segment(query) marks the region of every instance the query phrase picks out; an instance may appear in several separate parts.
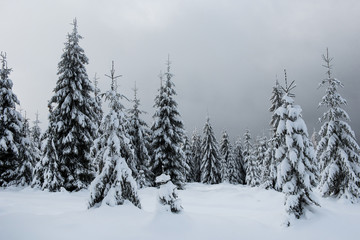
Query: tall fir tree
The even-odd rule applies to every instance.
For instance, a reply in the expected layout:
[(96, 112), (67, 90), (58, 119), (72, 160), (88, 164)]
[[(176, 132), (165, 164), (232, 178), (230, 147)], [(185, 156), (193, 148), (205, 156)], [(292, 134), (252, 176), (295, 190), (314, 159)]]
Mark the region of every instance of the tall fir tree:
[(238, 170), (234, 172), (236, 174), (237, 172), (238, 176), (238, 183), (241, 184), (245, 184), (246, 173), (244, 164), (244, 160), (243, 151), (242, 142), (241, 138), (238, 138), (235, 142), (233, 153), (234, 159), (236, 163), (236, 166), (238, 166)]
[(213, 132), (209, 117), (208, 116), (203, 131), (203, 138), (201, 146), (202, 157), (201, 160), (201, 182), (208, 184), (217, 184), (221, 182), (221, 155), (219, 151), (217, 142)]
[[(134, 93), (133, 108), (129, 110), (129, 134), (132, 144), (134, 148), (134, 157), (136, 168), (139, 172), (142, 171), (144, 175), (144, 186), (152, 186), (154, 181), (153, 173), (149, 170), (150, 162), (151, 158), (148, 149), (150, 145), (148, 136), (151, 134), (150, 130), (147, 125), (145, 121), (140, 118), (140, 115), (145, 112), (139, 109), (140, 104), (140, 100), (138, 99), (137, 94), (138, 89), (135, 83)], [(139, 176), (137, 179), (139, 182), (142, 177)]]
[(227, 133), (226, 131), (223, 131), (222, 137), (220, 141), (220, 146), (221, 162), (221, 172), (222, 182), (228, 182), (229, 180), (229, 170), (228, 166), (230, 158), (232, 158), (232, 149), (228, 134)]
[(87, 204), (89, 208), (101, 206), (104, 203), (110, 206), (122, 205), (126, 199), (141, 209), (140, 201), (137, 192), (137, 186), (127, 162), (132, 162), (133, 160), (131, 141), (128, 135), (127, 129), (128, 125), (125, 115), (125, 110), (120, 100), (123, 99), (123, 95), (117, 93), (117, 89), (116, 78), (121, 76), (115, 76), (114, 63), (111, 70), (111, 89), (105, 93), (105, 100), (109, 101), (109, 111), (104, 117), (100, 126), (101, 130), (101, 135), (95, 141), (97, 157), (100, 161), (96, 177), (91, 184), (90, 189), (90, 198)]
[(54, 138), (54, 142), (59, 160), (59, 165), (61, 174), (64, 179), (64, 187), (70, 191), (83, 189), (87, 187), (93, 178), (90, 150), (96, 133), (96, 115), (93, 109), (96, 105), (93, 95), (94, 90), (87, 75), (85, 65), (88, 64), (88, 59), (85, 54), (83, 49), (79, 46), (79, 41), (82, 37), (78, 34), (76, 18), (73, 22), (73, 30), (71, 34), (68, 34), (61, 60), (58, 65), (58, 72), (59, 78), (54, 90), (54, 94), (49, 103), (54, 106), (51, 119), (55, 127)]
[(181, 148), (181, 145), (183, 141), (184, 132), (183, 125), (180, 115), (177, 109), (177, 104), (174, 98), (176, 94), (173, 81), (172, 82), (173, 75), (170, 71), (170, 62), (168, 59), (167, 64), (167, 70), (164, 75), (165, 81), (160, 88), (159, 95), (155, 101), (156, 112), (154, 116), (154, 123), (152, 127), (153, 136), (152, 141), (153, 154), (151, 167), (156, 177), (164, 173), (170, 176), (172, 182), (180, 188), (184, 184), (185, 178), (183, 171), (185, 164), (185, 155)]
[(21, 173), (22, 175), (25, 165), (24, 152), (26, 149), (26, 137), (24, 129), (23, 118), (20, 113), (16, 109), (16, 105), (19, 105), (19, 101), (17, 97), (12, 91), (13, 83), (11, 79), (9, 79), (9, 75), (12, 70), (8, 68), (7, 64), (6, 53), (0, 53), (1, 60), (0, 79), (0, 186), (4, 187), (12, 185), (24, 185), (22, 179)]
[(294, 99), (295, 95), (290, 92), (294, 87), (294, 80), (289, 86), (287, 83), (286, 71), (285, 74), (285, 82), (284, 95), (282, 99), (282, 105), (274, 112), (280, 119), (276, 133), (279, 135), (280, 143), (276, 150), (275, 156), (278, 163), (277, 174), (277, 183), (282, 191), (285, 195), (285, 209), (290, 218), (286, 221), (286, 225), (290, 225), (292, 218), (299, 219), (310, 206), (314, 204), (317, 205), (312, 193), (312, 189), (315, 185), (315, 175), (316, 169), (313, 163), (315, 156), (313, 147), (308, 137), (307, 127), (301, 115), (302, 110), (300, 106), (294, 104)]
[(191, 142), (191, 153), (192, 151), (191, 158), (190, 166), (192, 178), (194, 182), (200, 182), (201, 176), (200, 165), (201, 167), (201, 136), (197, 133), (196, 129), (195, 129), (192, 135)]
[(326, 55), (322, 55), (327, 71), (327, 77), (320, 83), (320, 87), (326, 86), (326, 93), (319, 105), (328, 108), (328, 109), (319, 120), (324, 122), (319, 132), (321, 138), (317, 147), (317, 157), (320, 162), (320, 167), (322, 172), (319, 187), (323, 196), (327, 197), (331, 196), (348, 199), (351, 202), (358, 202), (360, 197), (360, 171), (359, 146), (356, 141), (355, 135), (350, 126), (346, 121), (350, 121), (348, 114), (340, 107), (348, 102), (338, 93), (338, 88), (343, 86), (342, 82), (331, 76), (332, 65), (331, 64), (332, 58), (330, 58), (327, 50)]

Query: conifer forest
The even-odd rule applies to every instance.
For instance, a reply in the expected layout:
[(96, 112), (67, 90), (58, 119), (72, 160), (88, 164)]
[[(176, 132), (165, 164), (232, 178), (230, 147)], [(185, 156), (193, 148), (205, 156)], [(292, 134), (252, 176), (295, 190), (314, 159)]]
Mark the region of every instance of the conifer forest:
[[(239, 125), (241, 136), (225, 125), (219, 126), (217, 120), (229, 117), (217, 115), (210, 104), (207, 109), (197, 109), (202, 114), (203, 125), (190, 128), (181, 114), (184, 110), (177, 85), (181, 80), (176, 73), (177, 55), (164, 55), (160, 73), (148, 78), (156, 78), (157, 92), (152, 92), (140, 83), (135, 81), (130, 85), (123, 81), (123, 66), (113, 59), (108, 59), (108, 69), (99, 69), (97, 74), (88, 71), (90, 46), (84, 47), (82, 30), (86, 23), (80, 18), (74, 18), (63, 34), (63, 44), (56, 68), (56, 82), (47, 103), (47, 116), (36, 114), (33, 119), (22, 106), (22, 96), (16, 93), (18, 81), (16, 73), (24, 70), (12, 67), (12, 60), (18, 56), (0, 47), (0, 239), (262, 239), (356, 239), (360, 232), (357, 226), (360, 219), (360, 150), (356, 126), (348, 113), (348, 102), (358, 99), (343, 93), (346, 88), (358, 88), (337, 77), (338, 62), (347, 60), (337, 58), (326, 44), (318, 52), (318, 64), (312, 68), (320, 68), (316, 91), (322, 95), (321, 99), (312, 98), (301, 86), (303, 82), (292, 79), (292, 70), (286, 69), (286, 61), (282, 71), (267, 77), (273, 87), (265, 89), (268, 101), (261, 104), (267, 107), (268, 124), (260, 127), (263, 131)], [(318, 109), (318, 117), (307, 116), (298, 102), (298, 96), (308, 97)], [(144, 108), (142, 96), (145, 91), (153, 96), (151, 112)], [(257, 98), (258, 89), (247, 89), (252, 98)], [(308, 121), (317, 123), (315, 130), (308, 128)], [(220, 102), (222, 90), (213, 98)], [(222, 108), (232, 108), (234, 104), (225, 104)], [(132, 89), (132, 95), (128, 94), (124, 89)], [(102, 38), (99, 46), (108, 43)], [(254, 107), (247, 98), (249, 109)], [(42, 94), (39, 88), (33, 95)], [(258, 88), (265, 88), (259, 83)]]

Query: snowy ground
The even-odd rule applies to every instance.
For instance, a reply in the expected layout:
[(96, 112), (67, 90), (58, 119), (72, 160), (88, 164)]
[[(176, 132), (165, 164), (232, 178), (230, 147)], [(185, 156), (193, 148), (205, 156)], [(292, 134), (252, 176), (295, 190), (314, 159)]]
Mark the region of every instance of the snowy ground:
[(228, 184), (211, 185), (189, 184), (184, 191), (178, 191), (183, 203), (184, 211), (180, 214), (166, 213), (159, 211), (157, 203), (157, 188), (148, 188), (140, 191), (140, 195), (143, 209), (138, 209), (129, 204), (116, 207), (103, 206), (97, 209), (87, 210), (86, 205), (89, 192), (67, 193), (68, 192), (51, 193), (30, 189), (0, 189), (0, 240), (24, 239), (28, 240), (55, 239), (63, 240), (82, 239), (107, 239), (147, 239), (179, 239), (183, 240), (194, 239), (212, 239), (216, 240), (237, 239), (278, 239), (359, 239), (360, 231), (360, 204), (352, 205), (338, 200), (317, 198), (323, 207), (316, 209), (303, 220), (296, 221), (291, 227), (287, 228), (281, 225), (284, 219), (283, 200), (283, 195), (274, 191), (268, 191), (258, 188), (252, 188), (245, 186), (235, 186)]

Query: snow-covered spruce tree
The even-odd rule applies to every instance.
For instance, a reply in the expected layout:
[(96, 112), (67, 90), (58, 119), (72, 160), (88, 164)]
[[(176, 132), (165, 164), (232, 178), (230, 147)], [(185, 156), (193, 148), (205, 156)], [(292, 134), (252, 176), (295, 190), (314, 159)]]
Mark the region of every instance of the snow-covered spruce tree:
[(38, 171), (40, 171), (37, 169), (38, 165), (41, 165), (41, 160), (43, 156), (42, 147), (42, 137), (41, 130), (39, 124), (41, 123), (39, 120), (39, 116), (38, 111), (35, 115), (36, 117), (34, 122), (33, 120), (33, 126), (30, 131), (30, 143), (33, 144), (33, 148), (32, 152), (33, 152), (35, 157), (35, 161), (33, 167), (33, 171), (31, 183), (31, 186), (41, 188), (43, 181), (43, 173), (42, 171), (39, 175)]
[(101, 123), (103, 117), (102, 102), (101, 95), (101, 91), (98, 86), (98, 82), (99, 78), (98, 79), (97, 74), (95, 74), (94, 79), (94, 98), (95, 102), (94, 107), (95, 118), (95, 122), (98, 128), (101, 124)]
[(284, 94), (282, 89), (280, 85), (277, 80), (274, 87), (273, 86), (272, 94), (270, 98), (271, 106), (269, 110), (272, 114), (270, 123), (271, 129), (271, 137), (268, 142), (268, 149), (265, 156), (263, 167), (264, 170), (262, 174), (262, 186), (266, 189), (271, 189), (275, 188), (275, 189), (279, 190), (276, 185), (277, 167), (277, 163), (275, 157), (275, 150), (280, 143), (280, 139), (276, 132), (280, 120), (279, 116), (274, 113), (276, 109), (278, 109), (282, 104), (282, 98)]
[(286, 223), (289, 227), (291, 218), (299, 218), (304, 215), (304, 211), (313, 204), (317, 205), (312, 194), (312, 189), (315, 185), (315, 173), (316, 169), (313, 164), (315, 156), (313, 146), (308, 138), (307, 127), (301, 115), (302, 110), (299, 105), (294, 105), (294, 95), (290, 92), (295, 86), (293, 81), (290, 85), (287, 84), (286, 71), (285, 74), (285, 82), (284, 95), (282, 99), (282, 105), (274, 113), (279, 116), (280, 120), (278, 124), (277, 133), (280, 138), (280, 143), (276, 150), (275, 156), (278, 163), (277, 174), (277, 184), (285, 195), (285, 209), (290, 218)]
[(192, 162), (192, 155), (191, 146), (188, 138), (185, 134), (184, 136), (184, 141), (182, 145), (182, 151), (184, 152), (185, 160), (183, 169), (183, 173), (185, 177), (185, 181), (188, 182), (194, 182), (193, 177), (190, 166), (191, 166)]
[(138, 185), (140, 180), (144, 182), (144, 186), (152, 186), (154, 181), (153, 173), (149, 170), (150, 162), (150, 157), (148, 149), (149, 145), (150, 145), (148, 137), (146, 137), (150, 135), (150, 131), (145, 121), (140, 118), (140, 115), (146, 112), (139, 110), (140, 101), (137, 97), (137, 92), (138, 90), (135, 83), (134, 93), (133, 108), (129, 110), (129, 134), (134, 150), (134, 161), (136, 169), (140, 172), (141, 170), (144, 175), (145, 179), (142, 179), (142, 176), (139, 175), (137, 179)]
[[(40, 160), (41, 154), (41, 132), (40, 135), (40, 142), (36, 141), (33, 140), (33, 134), (32, 129), (30, 129), (29, 123), (29, 119), (26, 118), (26, 114), (25, 116), (24, 121), (24, 129), (26, 138), (28, 142), (28, 146), (27, 144), (24, 144), (25, 148), (26, 148), (24, 153), (26, 155), (28, 155), (29, 162), (31, 163), (32, 167), (32, 171), (33, 173), (33, 169), (38, 161)], [(27, 151), (29, 151), (29, 154), (25, 153)], [(29, 183), (31, 183), (31, 178)]]
[(26, 111), (23, 120), (23, 127), (22, 132), (25, 137), (23, 138), (19, 153), (19, 157), (21, 160), (19, 166), (15, 169), (14, 174), (14, 178), (9, 184), (11, 185), (26, 186), (31, 184), (33, 177), (33, 173), (35, 165), (40, 159), (40, 152), (33, 141), (31, 141), (29, 121), (26, 117)]
[(260, 159), (260, 158), (262, 151), (262, 144), (260, 138), (258, 137), (253, 148), (252, 147), (252, 152), (247, 156), (246, 160), (247, 164), (246, 173), (246, 184), (252, 187), (254, 187), (260, 185), (260, 177), (261, 171), (260, 167), (262, 166), (262, 159)]
[(221, 158), (221, 172), (222, 182), (228, 182), (229, 180), (229, 168), (228, 170), (229, 158), (233, 157), (232, 156), (232, 148), (228, 135), (226, 131), (223, 131), (222, 137), (220, 141), (219, 152), (220, 150)]
[(267, 149), (265, 153), (262, 166), (261, 181), (261, 186), (266, 189), (275, 189), (276, 178), (277, 174), (276, 168), (275, 149), (274, 138), (272, 138), (267, 141)]
[(49, 104), (49, 123), (50, 123), (44, 135), (45, 137), (45, 143), (43, 151), (43, 154), (41, 158), (37, 163), (34, 170), (34, 174), (31, 186), (35, 188), (39, 188), (43, 190), (47, 190), (53, 192), (60, 191), (64, 183), (64, 179), (61, 175), (59, 165), (59, 160), (57, 152), (55, 145), (54, 133), (56, 127), (53, 121), (51, 121), (51, 117), (53, 117), (52, 112), (52, 108)]
[(256, 145), (254, 151), (255, 151), (254, 156), (256, 160), (256, 166), (258, 174), (258, 180), (260, 184), (262, 183), (263, 175), (267, 172), (268, 168), (266, 170), (266, 164), (267, 166), (266, 159), (266, 155), (268, 148), (267, 142), (268, 144), (268, 142), (266, 137), (264, 136), (262, 137), (258, 137), (256, 143)]
[(46, 139), (46, 143), (44, 155), (42, 159), (41, 158), (43, 176), (41, 188), (43, 190), (47, 190), (51, 192), (56, 192), (60, 191), (63, 185), (64, 180), (61, 175), (59, 170), (59, 166), (58, 165), (59, 161), (55, 147), (54, 141), (54, 137), (53, 133), (50, 133)]
[(253, 147), (252, 143), (251, 134), (249, 129), (246, 129), (244, 134), (243, 151), (244, 166), (245, 172), (245, 182), (247, 182), (246, 178), (248, 173), (248, 163), (253, 156), (252, 155), (253, 151)]
[(33, 120), (33, 127), (31, 128), (30, 137), (31, 141), (33, 141), (38, 150), (41, 152), (41, 129), (39, 125), (41, 122), (39, 120), (39, 116), (38, 112), (34, 115), (36, 115), (36, 118), (34, 122)]
[(162, 130), (160, 126), (160, 117), (161, 109), (163, 109), (164, 102), (163, 100), (164, 96), (163, 85), (163, 74), (161, 71), (159, 75), (160, 82), (160, 86), (158, 90), (158, 94), (155, 98), (154, 104), (155, 112), (153, 116), (153, 123), (151, 127), (151, 134), (152, 132), (151, 141), (151, 148), (152, 152), (150, 164), (150, 169), (154, 175), (155, 176), (160, 176), (163, 172), (163, 166), (161, 161), (163, 158), (163, 154), (161, 153), (165, 150), (162, 147), (162, 143), (164, 140), (162, 136)]
[(230, 146), (230, 152), (228, 156), (227, 164), (228, 172), (228, 182), (232, 184), (237, 184), (241, 183), (240, 173), (241, 173), (240, 167), (236, 158), (235, 157), (233, 149), (231, 145)]
[(105, 101), (109, 101), (109, 112), (104, 116), (100, 126), (102, 134), (95, 140), (95, 144), (97, 157), (100, 161), (96, 177), (91, 184), (90, 189), (90, 198), (88, 202), (88, 208), (96, 207), (100, 206), (104, 203), (110, 206), (122, 205), (126, 199), (141, 209), (140, 201), (137, 192), (137, 185), (128, 166), (127, 160), (130, 156), (132, 162), (134, 157), (129, 155), (132, 151), (131, 147), (131, 142), (127, 133), (127, 128), (128, 124), (125, 116), (124, 107), (120, 101), (124, 96), (116, 92), (117, 88), (115, 72), (113, 63), (111, 71), (111, 89), (105, 93)]
[(0, 187), (4, 187), (12, 185), (22, 185), (21, 179), (21, 169), (23, 166), (23, 152), (25, 147), (24, 144), (26, 140), (23, 124), (23, 118), (20, 113), (16, 109), (16, 104), (19, 104), (17, 97), (12, 90), (13, 82), (8, 78), (11, 71), (8, 67), (5, 52), (0, 54), (1, 59), (0, 80)]
[(326, 93), (319, 105), (329, 108), (319, 120), (324, 122), (319, 132), (321, 138), (317, 147), (317, 157), (320, 162), (321, 174), (321, 178), (319, 186), (322, 195), (326, 197), (333, 196), (339, 198), (343, 198), (347, 199), (351, 202), (358, 202), (360, 197), (360, 171), (359, 146), (356, 141), (354, 132), (346, 121), (350, 120), (349, 116), (341, 107), (341, 105), (346, 105), (346, 100), (339, 95), (338, 88), (344, 86), (339, 80), (331, 76), (331, 64), (332, 58), (329, 58), (328, 49), (326, 55), (322, 55), (327, 69), (327, 78), (320, 83), (320, 86), (326, 86)]
[(192, 178), (194, 182), (200, 182), (201, 174), (200, 170), (201, 162), (201, 137), (197, 132), (195, 128), (191, 140), (191, 146), (192, 158), (191, 156), (192, 162), (191, 160), (190, 166)]
[[(238, 183), (241, 184), (245, 184), (245, 180), (246, 174), (244, 164), (243, 150), (241, 137), (240, 139), (239, 137), (235, 142), (234, 148), (233, 151), (233, 156), (235, 160), (236, 164), (237, 167), (238, 165), (238, 170), (235, 172), (234, 172), (236, 176), (236, 172), (238, 175)], [(231, 173), (230, 174), (231, 176)]]
[(78, 34), (76, 18), (73, 23), (73, 30), (71, 34), (68, 34), (61, 60), (58, 65), (58, 73), (59, 77), (54, 91), (54, 95), (49, 102), (54, 107), (51, 118), (53, 122), (49, 123), (56, 126), (54, 134), (54, 142), (60, 162), (59, 165), (61, 174), (64, 179), (64, 187), (70, 191), (83, 189), (87, 187), (93, 178), (90, 150), (96, 133), (96, 115), (94, 111), (95, 101), (92, 95), (94, 91), (86, 72), (85, 66), (88, 62), (88, 58), (85, 56), (84, 51), (79, 45), (79, 41), (82, 37)]
[(271, 118), (270, 125), (272, 127), (273, 137), (276, 135), (277, 126), (278, 126), (280, 119), (278, 115), (274, 114), (274, 113), (282, 104), (282, 99), (284, 95), (284, 93), (277, 79), (274, 87), (273, 85), (273, 87), (272, 94), (270, 98), (271, 106), (269, 109), (270, 112), (273, 113)]
[(157, 177), (163, 173), (170, 175), (172, 182), (180, 188), (184, 184), (185, 178), (183, 174), (183, 170), (185, 163), (185, 157), (181, 147), (183, 140), (184, 133), (183, 124), (179, 113), (177, 109), (177, 104), (174, 98), (176, 94), (172, 80), (173, 75), (170, 71), (170, 62), (168, 59), (167, 66), (167, 70), (164, 75), (165, 79), (163, 85), (161, 84), (159, 95), (155, 100), (156, 111), (154, 115), (154, 123), (152, 127), (153, 136), (152, 139), (152, 145), (153, 153), (151, 166), (153, 172)]
[(201, 160), (201, 182), (209, 184), (217, 184), (221, 182), (221, 155), (218, 149), (218, 145), (213, 132), (209, 117), (208, 116), (204, 127), (203, 134), (204, 134), (201, 146), (201, 151), (202, 155)]
[[(94, 97), (95, 101), (94, 110), (95, 115), (96, 133), (94, 138), (96, 138), (102, 134), (100, 128), (101, 123), (103, 116), (101, 91), (98, 86), (98, 82), (99, 78), (98, 79), (96, 72), (93, 79), (94, 87)], [(97, 156), (96, 149), (97, 148), (93, 147), (91, 149), (90, 155), (91, 154), (93, 172), (95, 172), (98, 170), (99, 160), (94, 156)]]
[[(42, 161), (46, 152), (44, 152), (43, 153), (40, 159), (36, 164), (34, 168), (33, 177), (31, 184), (32, 189), (33, 188), (36, 188), (41, 189), (44, 182), (44, 167)], [(50, 147), (48, 142), (46, 142), (46, 147), (44, 147), (45, 151), (46, 151), (46, 148)], [(47, 141), (48, 139), (46, 138), (45, 140)]]

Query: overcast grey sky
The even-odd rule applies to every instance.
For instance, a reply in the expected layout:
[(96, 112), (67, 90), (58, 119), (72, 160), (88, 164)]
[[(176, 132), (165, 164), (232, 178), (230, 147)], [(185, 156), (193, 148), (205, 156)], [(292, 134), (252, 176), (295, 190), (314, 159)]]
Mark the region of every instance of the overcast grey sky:
[(11, 77), (14, 83), (14, 90), (27, 114), (33, 120), (38, 109), (41, 122), (47, 123), (47, 102), (51, 96), (57, 80), (57, 67), (66, 39), (66, 34), (72, 30), (71, 22), (76, 16), (79, 27), (79, 32), (84, 38), (80, 43), (90, 61), (87, 69), (90, 79), (96, 72), (100, 78), (100, 87), (102, 91), (109, 89), (109, 82), (104, 75), (108, 73), (113, 59), (117, 73), (124, 76), (119, 82), (121, 91), (129, 97), (133, 96), (132, 89), (136, 80), (143, 109), (149, 113), (144, 118), (150, 123), (154, 112), (153, 105), (159, 82), (158, 73), (165, 68), (166, 57), (170, 53), (178, 104), (186, 129), (190, 134), (196, 126), (201, 132), (208, 111), (218, 139), (225, 128), (232, 138), (243, 135), (245, 128), (250, 128), (253, 136), (267, 133), (270, 116), (268, 109), (270, 105), (269, 99), (276, 77), (283, 83), (283, 68), (287, 69), (289, 80), (295, 80), (297, 86), (294, 92), (296, 96), (295, 103), (300, 105), (310, 133), (321, 125), (316, 121), (326, 109), (317, 106), (326, 89), (317, 89), (318, 83), (326, 76), (321, 57), (327, 46), (334, 59), (333, 75), (342, 81), (345, 86), (339, 93), (349, 101), (345, 109), (353, 120), (349, 123), (359, 138), (360, 130), (359, 96), (360, 84), (360, 1), (356, 0), (305, 0), (299, 1), (251, 0), (247, 1), (235, 0), (102, 0), (30, 0), (1, 0), (0, 51), (7, 51), (9, 67), (14, 68)]

